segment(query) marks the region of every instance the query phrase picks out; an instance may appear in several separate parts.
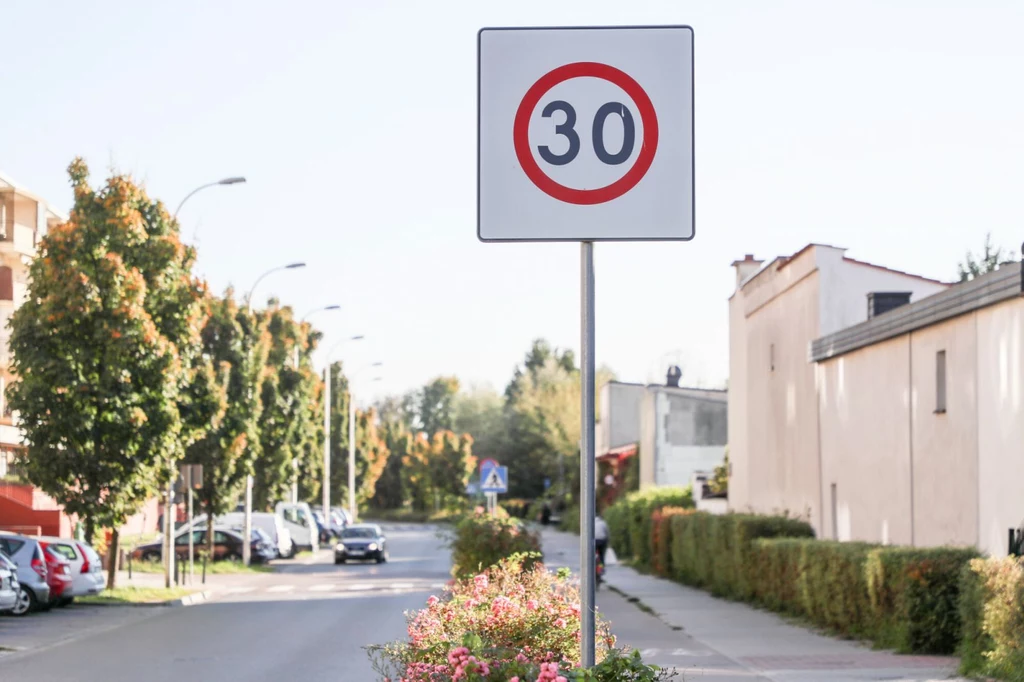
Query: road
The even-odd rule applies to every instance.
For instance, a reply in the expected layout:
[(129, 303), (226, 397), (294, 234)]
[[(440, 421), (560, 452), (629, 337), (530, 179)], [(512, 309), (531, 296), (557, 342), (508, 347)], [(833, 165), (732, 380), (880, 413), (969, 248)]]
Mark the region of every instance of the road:
[(329, 552), (321, 551), (311, 563), (287, 563), (276, 573), (247, 577), (246, 584), (220, 591), (211, 602), (183, 608), (71, 607), (66, 611), (32, 616), (34, 627), (51, 617), (56, 628), (59, 619), (78, 618), (81, 625), (90, 622), (80, 616), (89, 610), (120, 611), (119, 620), (101, 630), (49, 647), (0, 657), (3, 679), (43, 682), (83, 682), (215, 680), (334, 682), (369, 682), (376, 679), (363, 646), (405, 637), (404, 611), (421, 607), (430, 593), (438, 593), (449, 577), (450, 559), (432, 528), (389, 528), (390, 560), (387, 564), (352, 564), (336, 567)]
[[(184, 608), (75, 606), (21, 619), (0, 618), (0, 647), (26, 648), (18, 653), (0, 653), (0, 678), (38, 682), (111, 682), (145, 680), (153, 682), (244, 680), (248, 682), (295, 680), (306, 682), (371, 682), (377, 679), (363, 646), (402, 639), (405, 635), (405, 611), (420, 608), (430, 594), (440, 594), (449, 577), (450, 559), (435, 528), (427, 526), (385, 526), (391, 546), (389, 563), (335, 566), (330, 551), (320, 551), (316, 558), (282, 563), (275, 573), (240, 576), (215, 588), (210, 602)], [(689, 639), (612, 591), (602, 590), (598, 595), (598, 608), (611, 623), (620, 645), (644, 649), (647, 660), (686, 670), (697, 664), (731, 682), (730, 672), (751, 680), (760, 679), (741, 672), (731, 661), (711, 651), (691, 651)], [(549, 566), (578, 567), (578, 556), (575, 545), (550, 549)]]

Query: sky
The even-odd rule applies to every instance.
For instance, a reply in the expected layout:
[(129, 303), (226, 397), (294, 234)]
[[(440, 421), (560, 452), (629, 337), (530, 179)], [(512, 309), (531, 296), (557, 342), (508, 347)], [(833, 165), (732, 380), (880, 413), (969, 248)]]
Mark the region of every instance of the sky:
[(65, 211), (72, 203), (65, 168), (76, 154), (87, 159), (97, 185), (111, 168), (132, 174), (173, 208), (195, 186), (227, 176), (245, 175), (247, 184), (209, 189), (190, 199), (180, 216), (185, 237), (199, 246), (198, 272), (219, 292), (229, 285), (246, 291), (267, 268), (303, 260), (309, 267), (264, 279), (254, 299), (277, 296), (300, 314), (333, 303), (343, 307), (311, 318), (326, 334), (325, 347), (358, 333), (366, 340), (340, 347), (334, 356), (357, 370), (379, 360), (384, 365), (360, 373), (355, 390), (367, 398), (405, 391), (441, 374), (501, 390), (535, 337), (573, 350), (579, 347), (579, 246), (575, 244), (483, 244), (476, 237), (476, 37), (484, 26), (689, 24), (695, 34), (696, 238), (688, 242), (596, 244), (596, 358), (627, 381), (660, 381), (669, 363), (682, 364), (685, 383), (720, 387), (728, 377), (728, 299), (736, 283), (729, 263), (749, 253), (766, 260), (816, 242), (846, 247), (851, 257), (949, 281), (966, 249), (979, 249), (989, 231), (996, 243), (1017, 250), (1024, 236), (1024, 93), (1017, 84), (1024, 69), (1024, 4), (1017, 2), (634, 0), (472, 2), (468, 0), (295, 2), (180, 0), (174, 3), (56, 1), (12, 4), (4, 9), (5, 62), (0, 117), (0, 171)]

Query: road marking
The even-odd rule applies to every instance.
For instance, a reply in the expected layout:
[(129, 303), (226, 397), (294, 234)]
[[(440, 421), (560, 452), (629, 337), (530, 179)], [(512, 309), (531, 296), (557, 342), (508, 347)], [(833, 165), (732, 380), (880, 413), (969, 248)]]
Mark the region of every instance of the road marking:
[(447, 586), (443, 583), (435, 583), (430, 585), (431, 589), (442, 589)]
[(294, 585), (276, 585), (267, 589), (267, 592), (279, 593), (288, 592), (294, 590)]
[(412, 583), (395, 583), (390, 586), (392, 590), (412, 589), (416, 586)]
[(350, 591), (366, 591), (374, 589), (374, 585), (360, 584), (351, 585), (345, 586), (345, 590), (346, 589)]
[(330, 591), (336, 589), (336, 585), (332, 584), (320, 584), (309, 587), (309, 590), (315, 592), (323, 592)]

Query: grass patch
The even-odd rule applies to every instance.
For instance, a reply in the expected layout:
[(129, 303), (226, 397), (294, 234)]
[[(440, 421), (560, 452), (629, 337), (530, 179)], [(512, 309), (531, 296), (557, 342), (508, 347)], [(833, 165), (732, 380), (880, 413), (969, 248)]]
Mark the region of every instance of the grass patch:
[(184, 597), (199, 591), (193, 588), (180, 587), (164, 588), (152, 588), (134, 587), (130, 586), (104, 590), (100, 595), (76, 597), (76, 603), (87, 604), (112, 605), (123, 604), (157, 604)]
[[(253, 574), (274, 572), (274, 568), (268, 565), (260, 564), (254, 564), (247, 567), (237, 561), (220, 561), (207, 564), (206, 571), (208, 575), (213, 574), (217, 575), (224, 574)], [(156, 574), (162, 574), (164, 570), (162, 563), (158, 561), (133, 561), (131, 568), (133, 573)], [(197, 560), (195, 564), (195, 572), (200, 575), (202, 571), (202, 562)]]

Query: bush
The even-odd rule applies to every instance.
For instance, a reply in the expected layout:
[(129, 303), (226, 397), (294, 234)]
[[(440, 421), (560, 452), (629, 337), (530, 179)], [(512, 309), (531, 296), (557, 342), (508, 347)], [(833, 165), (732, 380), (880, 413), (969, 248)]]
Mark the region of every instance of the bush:
[(802, 615), (802, 609), (798, 588), (803, 544), (810, 541), (802, 538), (755, 539), (751, 551), (751, 563), (757, 566), (757, 570), (752, 572), (752, 597), (755, 602), (773, 611), (795, 615)]
[(977, 550), (964, 548), (932, 548), (884, 547), (871, 550), (866, 565), (867, 588), (874, 615), (872, 638), (879, 645), (906, 653), (953, 654), (961, 637), (961, 617), (959, 611), (961, 574), (970, 561), (978, 556)]
[(578, 504), (569, 507), (562, 512), (559, 523), (559, 529), (566, 532), (570, 532), (579, 535), (581, 532), (581, 526), (580, 509)]
[(798, 594), (802, 613), (815, 623), (846, 636), (870, 636), (873, 613), (868, 595), (865, 568), (868, 554), (875, 546), (865, 543), (822, 541), (802, 542), (799, 561)]
[(652, 516), (655, 510), (666, 507), (694, 508), (691, 488), (686, 488), (657, 488), (628, 494), (606, 510), (604, 517), (609, 526), (610, 544), (618, 556), (622, 558), (633, 557), (640, 566), (650, 567), (652, 540)]
[(760, 538), (787, 537), (813, 537), (813, 530), (807, 523), (791, 518), (732, 514), (715, 516), (702, 511), (683, 515), (674, 515), (671, 519), (671, 576), (678, 581), (698, 587), (707, 588), (719, 596), (749, 600), (754, 597), (754, 585), (760, 574), (760, 568), (756, 562), (751, 561), (754, 541)]
[(519, 553), (530, 553), (532, 558), (525, 559), (525, 564), (528, 568), (540, 558), (540, 541), (538, 536), (529, 530), (518, 520), (506, 518), (491, 517), (478, 513), (462, 519), (456, 526), (453, 538), (450, 543), (453, 563), (452, 574), (457, 578), (473, 575), (494, 565), (503, 559)]
[[(535, 680), (540, 663), (569, 668), (579, 662), (580, 600), (577, 589), (565, 574), (553, 575), (541, 565), (529, 566), (519, 554), (504, 560), (480, 574), (456, 582), (444, 599), (432, 595), (423, 610), (409, 615), (408, 642), (376, 648), (376, 670), (385, 679), (401, 679), (418, 682), (439, 682), (462, 678), (475, 667), (476, 679), (507, 680), (516, 673)], [(598, 643), (603, 654), (615, 643), (605, 623), (599, 619), (597, 626)]]
[(1024, 682), (1024, 558), (1010, 557), (1002, 559), (974, 559), (962, 574), (960, 608), (963, 633), (960, 650), (962, 673), (993, 675), (1012, 682)]
[(690, 514), (694, 511), (680, 507), (663, 507), (654, 511), (652, 515), (652, 568), (657, 575), (668, 578), (672, 577), (672, 563), (671, 559), (672, 539), (672, 528), (671, 521), (673, 516)]

